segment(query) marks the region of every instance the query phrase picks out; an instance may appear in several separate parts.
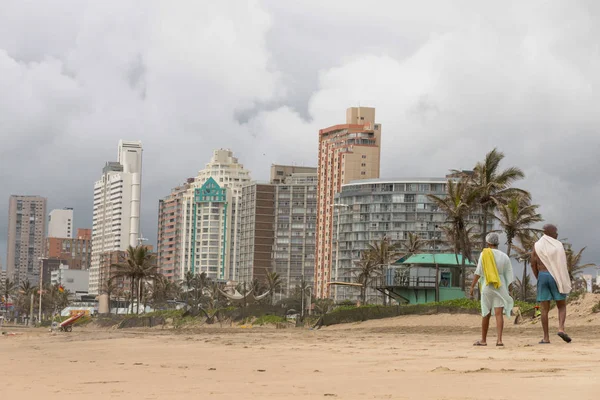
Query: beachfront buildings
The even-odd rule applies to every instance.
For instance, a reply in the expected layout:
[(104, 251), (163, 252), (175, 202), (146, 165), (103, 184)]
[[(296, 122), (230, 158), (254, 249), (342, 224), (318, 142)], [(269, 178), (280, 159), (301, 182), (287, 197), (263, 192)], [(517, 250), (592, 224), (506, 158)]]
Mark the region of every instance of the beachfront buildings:
[(241, 206), (240, 267), (240, 281), (250, 282), (255, 279), (264, 283), (267, 272), (277, 272), (283, 281), (283, 292), (287, 295), (304, 280), (308, 284), (312, 283), (314, 274), (315, 241), (317, 210), (317, 173), (316, 168), (278, 165), (272, 165), (270, 183), (252, 183), (243, 188)]
[(63, 209), (55, 209), (51, 211), (48, 216), (48, 232), (47, 237), (58, 238), (72, 238), (74, 229), (73, 226), (73, 208), (65, 208)]
[(61, 260), (72, 270), (89, 270), (91, 262), (91, 248), (92, 250), (91, 239), (92, 233), (91, 229), (78, 229), (74, 238), (48, 237), (46, 240), (46, 258), (51, 259)]
[(223, 280), (236, 280), (238, 275), (240, 222), (239, 211), (242, 187), (251, 181), (250, 173), (233, 155), (232, 150), (224, 149), (215, 150), (211, 159), (183, 195), (182, 207), (181, 248), (180, 276), (184, 276), (187, 271), (195, 273), (206, 272), (209, 278)]
[(189, 189), (195, 178), (189, 178), (185, 183), (174, 188), (168, 196), (159, 201), (158, 233), (157, 246), (157, 264), (162, 274), (168, 279), (173, 281), (177, 281), (183, 278), (181, 274), (182, 254), (182, 226), (184, 225), (183, 216), (183, 196)]
[[(360, 180), (343, 185), (340, 194), (336, 196), (336, 203), (341, 204), (334, 217), (333, 254), (334, 272), (337, 266), (339, 282), (356, 282), (356, 269), (355, 264), (360, 258), (360, 253), (368, 248), (369, 244), (388, 238), (393, 243), (407, 241), (409, 232), (416, 234), (426, 241), (426, 247), (421, 250), (425, 253), (435, 253), (443, 251), (451, 251), (441, 228), (446, 219), (446, 214), (434, 203), (429, 199), (427, 195), (446, 196), (447, 178), (412, 178)], [(359, 294), (357, 287), (337, 286), (338, 301), (347, 299), (356, 300)], [(473, 227), (473, 234), (481, 232), (481, 213), (473, 212), (468, 221)], [(338, 220), (339, 222), (339, 242), (337, 236)], [(339, 253), (339, 264), (335, 255)], [(487, 231), (492, 229), (491, 221)], [(475, 244), (473, 250), (478, 250)]]
[(137, 246), (140, 238), (140, 211), (142, 167), (142, 143), (138, 141), (125, 141), (121, 140), (118, 145), (117, 162), (108, 162), (103, 169), (101, 178), (94, 184), (94, 194), (91, 262), (89, 280), (89, 294), (98, 294), (103, 290), (108, 278), (100, 273), (101, 255), (106, 252), (123, 251), (130, 246)]
[(14, 281), (21, 282), (27, 280), (32, 284), (39, 282), (41, 259), (44, 254), (44, 240), (46, 229), (46, 197), (34, 196), (11, 195), (9, 199), (7, 254), (7, 277)]
[(345, 124), (331, 126), (319, 131), (317, 199), (317, 220), (315, 268), (315, 293), (318, 298), (329, 297), (330, 293), (329, 283), (335, 278), (332, 274), (333, 261), (332, 254), (333, 244), (332, 237), (334, 229), (335, 197), (341, 190), (342, 185), (358, 180), (379, 178), (380, 166), (381, 125), (375, 122), (375, 109), (366, 107), (354, 107), (347, 109)]

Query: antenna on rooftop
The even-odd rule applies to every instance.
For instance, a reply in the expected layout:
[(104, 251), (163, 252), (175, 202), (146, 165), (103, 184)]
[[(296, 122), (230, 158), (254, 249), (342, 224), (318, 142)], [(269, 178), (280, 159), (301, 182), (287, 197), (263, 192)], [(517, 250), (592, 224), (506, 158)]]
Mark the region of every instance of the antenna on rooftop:
[(145, 242), (149, 240), (148, 239), (143, 237), (143, 236), (141, 233), (140, 235), (137, 240), (138, 240), (138, 245), (142, 245), (144, 241)]

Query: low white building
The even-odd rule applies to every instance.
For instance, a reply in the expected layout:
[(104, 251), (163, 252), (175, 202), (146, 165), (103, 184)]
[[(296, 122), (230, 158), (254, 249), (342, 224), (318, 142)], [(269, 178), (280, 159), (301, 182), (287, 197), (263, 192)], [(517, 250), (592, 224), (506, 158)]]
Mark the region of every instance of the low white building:
[(71, 270), (68, 266), (62, 265), (56, 270), (51, 272), (51, 285), (61, 285), (66, 290), (77, 296), (88, 293), (89, 281), (89, 270)]

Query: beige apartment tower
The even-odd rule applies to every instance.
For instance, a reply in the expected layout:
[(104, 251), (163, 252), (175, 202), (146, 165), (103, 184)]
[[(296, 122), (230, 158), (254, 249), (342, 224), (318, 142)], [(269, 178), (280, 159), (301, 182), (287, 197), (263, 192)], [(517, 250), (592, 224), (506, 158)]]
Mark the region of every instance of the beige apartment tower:
[(28, 280), (34, 285), (38, 283), (39, 279), (41, 259), (44, 255), (44, 240), (46, 228), (46, 199), (39, 196), (24, 196), (12, 195), (9, 201), (9, 221), (7, 251), (7, 277), (17, 282)]
[(319, 130), (318, 180), (317, 185), (317, 222), (315, 268), (315, 293), (317, 298), (327, 298), (330, 294), (330, 289), (328, 283), (335, 279), (334, 273), (332, 251), (336, 248), (333, 240), (335, 204), (334, 199), (336, 194), (340, 193), (342, 185), (358, 180), (379, 178), (380, 166), (381, 125), (375, 122), (375, 109), (367, 107), (355, 107), (347, 109), (346, 115), (346, 123)]

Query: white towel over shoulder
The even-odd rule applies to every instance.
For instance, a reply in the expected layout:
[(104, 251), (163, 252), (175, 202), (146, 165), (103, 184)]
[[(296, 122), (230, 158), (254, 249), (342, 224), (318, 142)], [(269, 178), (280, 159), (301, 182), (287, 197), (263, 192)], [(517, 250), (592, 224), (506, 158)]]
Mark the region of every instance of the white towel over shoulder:
[(543, 235), (535, 244), (535, 250), (542, 263), (544, 264), (556, 282), (558, 289), (561, 294), (569, 294), (572, 288), (567, 266), (566, 255), (562, 242), (559, 241), (547, 235)]

